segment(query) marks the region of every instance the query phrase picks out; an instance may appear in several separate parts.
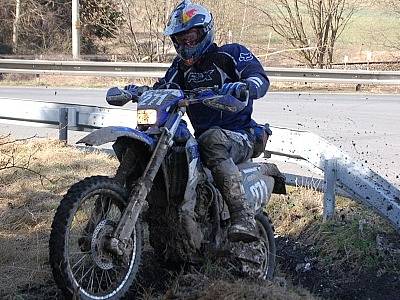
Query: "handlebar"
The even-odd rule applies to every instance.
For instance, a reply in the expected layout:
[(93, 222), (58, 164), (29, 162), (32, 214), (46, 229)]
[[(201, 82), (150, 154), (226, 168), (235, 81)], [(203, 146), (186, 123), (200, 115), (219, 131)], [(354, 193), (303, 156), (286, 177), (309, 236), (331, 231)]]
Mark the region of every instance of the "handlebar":
[(108, 104), (115, 106), (122, 106), (132, 100), (133, 101), (137, 100), (144, 92), (150, 89), (148, 86), (141, 86), (139, 87), (138, 87), (136, 95), (133, 94), (127, 90), (117, 87), (113, 87), (108, 90), (106, 96), (106, 100)]
[[(178, 106), (182, 107), (186, 107), (191, 104), (202, 103), (210, 107), (221, 110), (233, 111), (238, 111), (244, 108), (247, 104), (249, 97), (249, 93), (248, 89), (243, 89), (240, 94), (239, 100), (232, 96), (226, 97), (228, 95), (220, 95), (218, 85), (213, 87), (203, 88), (198, 88), (190, 90), (185, 90), (183, 91), (185, 98), (178, 102)], [(110, 88), (107, 92), (106, 99), (107, 103), (114, 106), (122, 106), (131, 101), (137, 102), (138, 98), (145, 92), (154, 88), (146, 86), (139, 86), (133, 95), (130, 91), (117, 87)], [(223, 98), (227, 98), (224, 102)]]
[[(217, 85), (213, 87), (201, 88), (197, 88), (190, 90), (184, 90), (184, 94), (190, 98), (192, 98), (191, 96), (199, 96), (207, 95), (207, 92), (210, 97), (217, 96), (224, 96), (227, 94), (221, 94), (219, 93), (220, 89)], [(249, 98), (249, 91), (247, 87), (243, 89), (242, 89), (238, 98), (239, 100), (247, 103), (247, 102)]]
[(223, 94), (223, 95), (218, 94), (219, 88), (215, 87), (213, 88), (203, 88), (189, 91), (185, 94), (187, 97), (179, 101), (178, 106), (181, 107), (186, 107), (192, 104), (201, 103), (209, 107), (217, 110), (224, 111), (232, 113), (236, 113), (244, 109), (247, 105), (249, 97), (249, 92), (247, 89), (243, 90), (243, 95), (240, 95), (240, 98), (244, 98), (244, 102), (230, 95)]

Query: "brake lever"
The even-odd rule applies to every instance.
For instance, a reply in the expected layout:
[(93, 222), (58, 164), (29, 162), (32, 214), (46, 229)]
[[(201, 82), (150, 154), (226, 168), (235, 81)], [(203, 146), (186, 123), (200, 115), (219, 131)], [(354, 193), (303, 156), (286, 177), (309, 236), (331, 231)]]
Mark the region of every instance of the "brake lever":
[(191, 105), (191, 104), (202, 103), (204, 99), (192, 99), (194, 98), (188, 99), (187, 98), (180, 100), (178, 103), (178, 107), (187, 107)]

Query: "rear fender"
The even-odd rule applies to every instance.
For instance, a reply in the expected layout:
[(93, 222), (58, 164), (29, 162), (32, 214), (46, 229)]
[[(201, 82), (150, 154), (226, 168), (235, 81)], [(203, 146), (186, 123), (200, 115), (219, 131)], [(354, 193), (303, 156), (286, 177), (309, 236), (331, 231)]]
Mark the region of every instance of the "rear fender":
[(262, 165), (257, 163), (250, 162), (246, 162), (238, 165), (238, 167), (242, 174), (243, 181), (243, 185), (245, 192), (247, 201), (254, 207), (256, 211), (265, 206), (268, 202), (270, 198), (275, 182), (274, 178), (264, 172)]
[(77, 142), (78, 143), (83, 143), (90, 146), (99, 146), (107, 143), (116, 141), (119, 137), (125, 137), (129, 138), (133, 140), (137, 140), (143, 143), (148, 146), (150, 151), (154, 150), (156, 145), (156, 141), (148, 135), (138, 130), (127, 127), (113, 126), (105, 127), (98, 129), (94, 131)]

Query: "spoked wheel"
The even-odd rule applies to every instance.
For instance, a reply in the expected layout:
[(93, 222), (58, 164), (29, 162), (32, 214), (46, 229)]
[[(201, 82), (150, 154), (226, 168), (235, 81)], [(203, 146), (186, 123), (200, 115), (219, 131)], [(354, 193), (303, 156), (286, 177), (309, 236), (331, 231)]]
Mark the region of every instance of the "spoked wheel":
[(64, 197), (59, 206), (53, 221), (49, 245), (50, 249), (50, 261), (54, 277), (57, 284), (67, 298), (92, 299), (119, 299), (130, 294), (132, 284), (134, 283), (140, 262), (142, 249), (142, 234), (140, 222), (138, 222), (129, 242), (130, 248), (121, 256), (116, 256), (108, 251), (109, 238), (116, 227), (126, 205), (127, 197), (125, 189), (113, 179), (100, 176), (96, 176), (85, 179), (73, 185)]
[(260, 241), (255, 243), (259, 244), (257, 248), (259, 250), (261, 258), (259, 270), (259, 279), (271, 279), (274, 273), (276, 264), (276, 247), (273, 228), (267, 216), (261, 213), (256, 216), (256, 222), (260, 237)]
[(251, 243), (233, 243), (234, 256), (239, 260), (239, 272), (244, 274), (252, 278), (267, 279), (271, 279), (273, 276), (275, 268), (276, 260), (275, 261), (276, 249), (273, 228), (267, 216), (261, 213), (256, 215), (256, 223), (259, 236), (259, 240)]

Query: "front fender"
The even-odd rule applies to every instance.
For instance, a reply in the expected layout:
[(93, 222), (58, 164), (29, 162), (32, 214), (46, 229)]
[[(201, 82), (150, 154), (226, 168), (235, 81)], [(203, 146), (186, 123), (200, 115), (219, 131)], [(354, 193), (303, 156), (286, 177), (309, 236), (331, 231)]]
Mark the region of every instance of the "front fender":
[(78, 143), (83, 143), (90, 146), (99, 146), (107, 143), (116, 141), (120, 137), (127, 137), (135, 140), (139, 140), (149, 146), (150, 150), (154, 149), (156, 143), (151, 137), (144, 133), (138, 130), (127, 127), (113, 126), (108, 126), (110, 127), (105, 127), (98, 129), (94, 131), (77, 142)]

